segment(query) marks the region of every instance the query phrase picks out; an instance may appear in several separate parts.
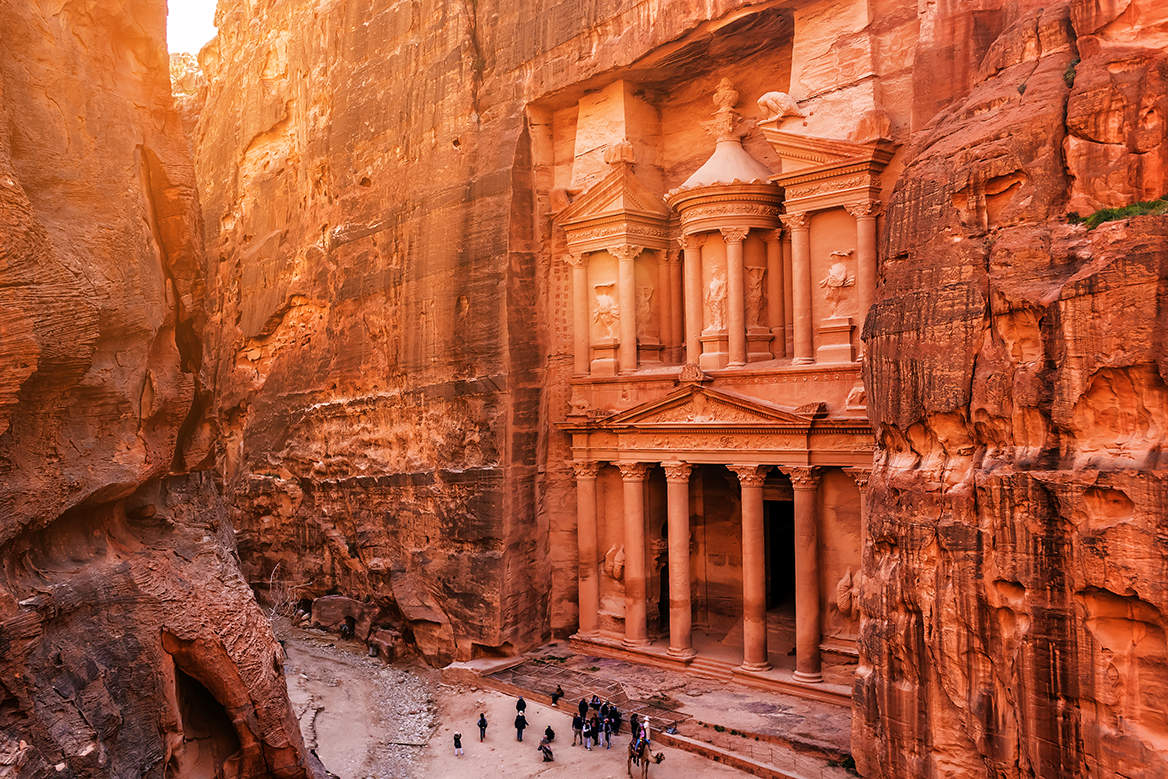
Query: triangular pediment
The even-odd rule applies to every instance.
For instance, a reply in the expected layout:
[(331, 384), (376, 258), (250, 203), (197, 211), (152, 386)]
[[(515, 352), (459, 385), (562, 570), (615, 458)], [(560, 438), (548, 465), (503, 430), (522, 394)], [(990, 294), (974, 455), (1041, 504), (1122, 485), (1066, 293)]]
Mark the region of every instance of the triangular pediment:
[(736, 393), (690, 385), (661, 398), (621, 412), (601, 421), (603, 427), (675, 425), (757, 425), (800, 428), (809, 428), (814, 417), (793, 412), (759, 399)]
[(666, 221), (669, 217), (669, 209), (663, 202), (660, 195), (652, 192), (634, 174), (632, 164), (614, 164), (610, 172), (577, 197), (574, 202), (556, 216), (555, 221), (566, 227), (584, 224), (592, 221), (625, 215)]

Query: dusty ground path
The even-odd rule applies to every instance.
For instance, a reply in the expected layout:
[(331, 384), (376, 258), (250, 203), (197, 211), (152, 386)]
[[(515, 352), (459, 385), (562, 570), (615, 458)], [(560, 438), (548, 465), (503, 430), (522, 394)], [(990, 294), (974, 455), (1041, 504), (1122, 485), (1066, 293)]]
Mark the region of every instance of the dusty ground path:
[[(525, 779), (529, 777), (615, 779), (626, 776), (628, 728), (613, 741), (612, 749), (573, 747), (569, 715), (529, 701), (526, 715), (530, 723), (522, 743), (515, 740), (515, 698), (485, 689), (441, 684), (438, 672), (421, 664), (388, 665), (365, 655), (365, 645), (318, 631), (293, 629), (284, 624), (276, 628), (284, 643), (289, 693), (308, 747), (315, 750), (326, 768), (342, 779)], [(749, 775), (676, 749), (656, 747), (667, 755), (663, 764), (650, 766), (651, 778), (743, 779)], [(549, 723), (556, 732), (553, 763), (544, 763), (536, 748)], [(489, 723), (486, 740), (480, 744), (476, 724), (480, 711), (485, 713)], [(453, 732), (463, 733), (463, 757), (453, 755)]]

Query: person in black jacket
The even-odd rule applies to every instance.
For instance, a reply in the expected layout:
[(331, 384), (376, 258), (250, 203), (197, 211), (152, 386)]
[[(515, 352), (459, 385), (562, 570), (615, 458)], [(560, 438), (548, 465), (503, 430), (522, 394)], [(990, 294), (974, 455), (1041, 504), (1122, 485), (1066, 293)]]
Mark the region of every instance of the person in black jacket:
[(516, 707), (517, 712), (522, 713), (526, 711), (527, 704), (522, 695), (517, 698)]
[(559, 684), (556, 689), (552, 694), (551, 699), (553, 707), (557, 705), (559, 699), (564, 696), (565, 693)]
[(480, 742), (485, 741), (485, 735), (488, 724), (485, 713), (481, 712), (477, 724), (480, 730)]
[(517, 731), (517, 741), (523, 742), (523, 730), (527, 727), (528, 723), (523, 713), (524, 712), (519, 712), (515, 719), (515, 727)]
[(578, 714), (574, 715), (572, 720), (573, 738), (573, 746), (577, 745), (577, 742), (583, 744), (583, 735), (582, 733), (585, 719)]

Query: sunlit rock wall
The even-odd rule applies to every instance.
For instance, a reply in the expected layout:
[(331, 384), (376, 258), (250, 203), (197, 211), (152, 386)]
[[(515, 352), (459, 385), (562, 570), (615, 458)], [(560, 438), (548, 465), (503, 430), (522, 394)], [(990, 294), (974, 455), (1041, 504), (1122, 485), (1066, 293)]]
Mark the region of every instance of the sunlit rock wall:
[(180, 475), (209, 464), (212, 434), (202, 412), (208, 405), (201, 372), (205, 304), (202, 235), (192, 164), (171, 103), (164, 38), (165, 2), (34, 3), (0, 3), (0, 387), (0, 774), (25, 777), (208, 776), (230, 761), (235, 776), (304, 776), (307, 762), (283, 683), (278, 647), (237, 567), (229, 525), (211, 478)]
[[(1168, 7), (1152, 0), (1115, 3), (1079, 1), (982, 15), (981, 23), (999, 29), (972, 75), (970, 95), (949, 105), (918, 132), (889, 209), (877, 306), (866, 332), (870, 405), (881, 446), (869, 488), (869, 540), (864, 562), (862, 656), (856, 688), (853, 750), (865, 777), (1168, 776), (1168, 647), (1164, 641), (1168, 608), (1168, 502), (1163, 445), (1168, 432), (1168, 363), (1164, 350), (1168, 296), (1168, 220), (1153, 215), (1106, 223), (1092, 231), (1065, 216), (1164, 196), (1167, 183)], [(941, 4), (936, 25), (956, 25)]]

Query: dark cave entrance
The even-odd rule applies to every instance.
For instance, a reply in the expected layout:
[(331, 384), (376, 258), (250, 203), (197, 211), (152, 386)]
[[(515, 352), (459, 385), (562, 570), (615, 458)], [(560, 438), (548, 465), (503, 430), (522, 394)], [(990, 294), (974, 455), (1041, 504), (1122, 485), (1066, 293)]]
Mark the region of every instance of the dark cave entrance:
[(794, 501), (768, 501), (764, 505), (767, 569), (767, 608), (788, 611), (793, 615), (795, 603), (795, 566)]
[(241, 751), (241, 744), (234, 726), (225, 709), (200, 682), (175, 667), (176, 698), (179, 710), (184, 743), (172, 756), (166, 767), (165, 779), (211, 779), (232, 773), (222, 770), (227, 761)]

